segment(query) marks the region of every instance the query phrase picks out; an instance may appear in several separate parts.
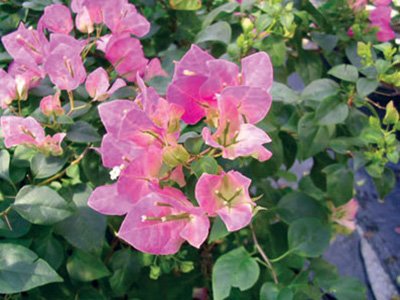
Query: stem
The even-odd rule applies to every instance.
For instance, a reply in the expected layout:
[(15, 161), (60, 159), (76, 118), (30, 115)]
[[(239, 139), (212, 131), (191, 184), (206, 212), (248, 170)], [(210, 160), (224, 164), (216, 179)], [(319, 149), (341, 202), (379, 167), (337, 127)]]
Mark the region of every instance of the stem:
[(70, 104), (70, 111), (66, 114), (69, 115), (74, 111), (75, 108), (74, 99), (74, 97), (72, 91), (68, 91), (68, 95)]
[(22, 114), (21, 101), (19, 97), (18, 98), (18, 115), (21, 116), (22, 116)]
[[(60, 172), (49, 178), (39, 183), (38, 186), (42, 186), (47, 184), (63, 176), (67, 171), (68, 167), (66, 168)], [(84, 158), (90, 148), (90, 146), (88, 146), (74, 161), (72, 161), (69, 167), (77, 164)]]
[(280, 256), (274, 259), (269, 260), (274, 263), (279, 261), (283, 259), (292, 253), (295, 249), (294, 247), (293, 249), (291, 249), (286, 252)]
[(254, 228), (252, 224), (250, 224), (250, 227), (252, 234), (253, 241), (257, 250), (263, 259), (265, 263), (270, 270), (275, 284), (278, 284), (279, 282), (275, 271), (271, 263), (271, 262), (266, 254), (263, 250), (258, 241), (255, 233)]
[(366, 102), (368, 102), (374, 106), (380, 109), (385, 110), (386, 108), (380, 105), (369, 98), (367, 97), (364, 98), (368, 101)]

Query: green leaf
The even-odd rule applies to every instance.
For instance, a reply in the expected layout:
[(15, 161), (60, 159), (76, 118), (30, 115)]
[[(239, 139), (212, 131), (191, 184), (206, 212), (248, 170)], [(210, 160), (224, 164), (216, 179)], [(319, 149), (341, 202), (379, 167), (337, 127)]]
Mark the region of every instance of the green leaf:
[(97, 257), (93, 255), (79, 250), (75, 250), (72, 255), (68, 260), (66, 266), (68, 272), (72, 279), (79, 281), (87, 282), (91, 281), (108, 276), (110, 273), (109, 271), (102, 261)]
[(197, 10), (201, 8), (202, 4), (201, 0), (169, 0), (170, 5), (173, 9), (178, 10)]
[(223, 12), (228, 13), (230, 13), (234, 11), (239, 5), (237, 2), (230, 2), (222, 5), (209, 12), (204, 19), (202, 26), (204, 28), (209, 26), (219, 14)]
[(27, 185), (23, 187), (17, 194), (13, 207), (21, 216), (33, 224), (50, 225), (61, 221), (68, 217), (72, 214), (73, 210), (68, 204), (57, 192), (46, 186), (40, 187)]
[(62, 244), (55, 238), (50, 234), (48, 235), (34, 240), (33, 247), (35, 251), (39, 256), (47, 261), (52, 268), (58, 269), (62, 263), (64, 259), (64, 250)]
[(383, 120), (383, 124), (388, 125), (395, 125), (399, 120), (399, 114), (396, 108), (393, 103), (393, 101), (390, 101), (386, 106), (386, 112)]
[(204, 173), (211, 174), (216, 174), (218, 171), (218, 165), (217, 161), (214, 158), (207, 156), (195, 161), (191, 164), (191, 167), (193, 171), (198, 178)]
[(208, 243), (211, 243), (215, 241), (223, 238), (229, 234), (230, 233), (223, 222), (220, 217), (216, 217), (214, 220), (210, 233), (208, 240)]
[(65, 156), (62, 157), (46, 156), (41, 153), (37, 153), (32, 159), (30, 165), (33, 174), (36, 179), (41, 179), (49, 177), (55, 174), (61, 170), (67, 161), (67, 157)]
[(358, 72), (357, 68), (352, 65), (345, 64), (341, 64), (341, 65), (334, 66), (333, 68), (328, 71), (328, 74), (340, 79), (344, 81), (353, 82), (357, 82), (358, 78)]
[(252, 287), (258, 279), (260, 272), (259, 267), (255, 259), (251, 257), (251, 256), (242, 246), (223, 255), (218, 258), (214, 266), (212, 276), (212, 283), (214, 295), (214, 300), (221, 300), (229, 297), (230, 291), (232, 287), (239, 288), (242, 292)]
[(76, 123), (71, 126), (67, 133), (67, 139), (73, 142), (80, 143), (87, 143), (96, 142), (101, 140), (101, 138), (97, 131), (93, 126), (88, 123), (84, 121), (77, 121)]
[(5, 243), (0, 245), (0, 294), (10, 294), (17, 293), (29, 290), (39, 286), (54, 282), (63, 282), (62, 278), (47, 264), (47, 262), (41, 259), (32, 251), (22, 246), (15, 244), (9, 244)]
[(115, 252), (111, 258), (110, 263), (111, 268), (113, 272), (112, 276), (109, 279), (110, 285), (114, 293), (121, 296), (129, 291), (132, 284), (139, 278), (141, 267), (141, 265), (137, 255), (132, 249), (127, 248)]
[(10, 154), (5, 150), (1, 150), (0, 153), (0, 178), (1, 178), (9, 182), (11, 182), (9, 171), (10, 161)]
[(311, 157), (325, 149), (328, 146), (330, 138), (334, 132), (334, 127), (332, 128), (333, 125), (325, 126), (318, 126), (314, 120), (314, 113), (306, 113), (300, 120), (298, 124), (298, 133), (300, 141), (299, 143), (300, 149), (300, 157), (304, 159)]
[(262, 286), (260, 292), (260, 300), (278, 300), (279, 291), (279, 287), (275, 284), (271, 282), (265, 282)]
[(96, 212), (87, 206), (87, 201), (92, 191), (87, 185), (80, 185), (75, 187), (73, 198), (72, 200), (77, 208), (77, 211), (69, 218), (59, 223), (55, 228), (56, 232), (64, 237), (73, 246), (86, 251), (92, 251), (102, 247), (104, 240), (106, 225), (106, 217)]
[(365, 97), (372, 93), (376, 90), (379, 85), (379, 83), (377, 80), (373, 79), (363, 78), (359, 78), (356, 85), (357, 91), (357, 92), (361, 97)]
[[(326, 169), (322, 170), (327, 174), (327, 192), (329, 196), (334, 202), (335, 206), (339, 206), (344, 204), (348, 202), (353, 196), (354, 175), (352, 171), (345, 167), (338, 165), (338, 168), (331, 171)], [(335, 166), (331, 165), (330, 167)]]
[(274, 101), (282, 102), (284, 103), (291, 104), (295, 104), (299, 102), (300, 98), (298, 94), (294, 91), (285, 85), (281, 83), (277, 82), (274, 82), (271, 90), (271, 94)]
[(301, 51), (299, 58), (295, 60), (295, 68), (296, 72), (300, 75), (303, 80), (305, 84), (307, 84), (319, 78), (321, 78), (322, 74), (322, 69), (323, 69), (321, 57), (317, 54), (309, 51)]
[(196, 39), (196, 43), (208, 42), (211, 41), (220, 42), (226, 44), (226, 45), (230, 43), (232, 31), (230, 26), (229, 23), (228, 23), (224, 21), (220, 21), (203, 29), (198, 35)]
[(337, 280), (330, 288), (330, 292), (334, 294), (337, 300), (347, 300), (362, 299), (366, 299), (366, 290), (363, 284), (356, 279), (355, 278), (347, 277), (342, 277)]
[(301, 95), (301, 98), (304, 100), (321, 101), (329, 97), (337, 95), (340, 89), (338, 84), (332, 80), (328, 79), (319, 79), (312, 82), (307, 86), (306, 86)]
[(330, 125), (343, 123), (347, 118), (349, 114), (349, 109), (347, 104), (339, 101), (341, 100), (334, 97), (330, 97), (323, 100), (318, 107), (316, 112), (316, 116), (319, 125)]
[(283, 220), (289, 223), (301, 218), (311, 217), (321, 219), (326, 219), (326, 214), (323, 208), (320, 203), (313, 198), (302, 192), (295, 192), (297, 191), (287, 194), (279, 201), (278, 206), (279, 210), (279, 214)]
[(31, 227), (31, 223), (30, 223), (21, 217), (18, 213), (13, 210), (7, 214), (8, 223), (9, 222), (11, 226), (11, 230), (9, 227), (7, 223), (2, 221), (2, 219), (0, 219), (0, 237), (11, 238), (19, 238), (23, 236), (28, 233)]
[(314, 218), (303, 218), (295, 221), (290, 224), (288, 232), (288, 241), (289, 247), (291, 252), (296, 254), (300, 256), (309, 257), (316, 257), (320, 256), (329, 245), (330, 235), (330, 231), (329, 227), (318, 219)]

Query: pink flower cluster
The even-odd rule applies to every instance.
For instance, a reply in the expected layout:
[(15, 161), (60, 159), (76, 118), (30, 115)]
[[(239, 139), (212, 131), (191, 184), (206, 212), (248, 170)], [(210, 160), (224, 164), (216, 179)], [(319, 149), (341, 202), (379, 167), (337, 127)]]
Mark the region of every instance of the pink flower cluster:
[[(14, 100), (26, 100), (29, 89), (38, 85), (42, 79), (48, 76), (53, 84), (60, 90), (73, 91), (85, 81), (87, 73), (84, 64), (85, 55), (92, 47), (97, 45), (98, 50), (105, 52), (105, 56), (114, 67), (119, 75), (129, 81), (134, 82), (137, 72), (149, 80), (152, 76), (165, 75), (157, 58), (150, 61), (145, 58), (140, 41), (136, 38), (131, 36), (142, 37), (149, 32), (150, 24), (142, 15), (138, 13), (134, 5), (125, 0), (108, 1), (104, 0), (73, 0), (71, 5), (72, 9), (76, 14), (75, 21), (77, 29), (84, 33), (90, 34), (97, 28), (97, 36), (83, 40), (78, 40), (70, 34), (74, 28), (72, 16), (68, 7), (60, 4), (56, 4), (46, 7), (36, 29), (31, 27), (27, 28), (22, 22), (16, 31), (2, 37), (2, 43), (13, 59), (7, 71), (0, 70), (0, 78), (3, 83), (0, 87), (0, 106), (5, 109)], [(107, 91), (100, 90), (101, 94), (96, 94), (96, 100), (104, 100)], [(112, 33), (101, 36), (103, 25), (109, 29)], [(92, 79), (99, 75), (103, 81), (105, 75), (99, 71), (90, 78)], [(107, 94), (112, 93), (116, 89), (110, 89)], [(121, 78), (119, 83), (121, 87)]]
[(154, 89), (146, 87), (140, 76), (136, 78), (140, 91), (135, 101), (117, 100), (99, 105), (99, 113), (107, 132), (99, 149), (105, 167), (112, 168), (111, 174), (113, 179), (119, 178), (114, 184), (97, 187), (89, 199), (88, 205), (102, 214), (126, 215), (117, 235), (140, 251), (162, 255), (176, 253), (185, 241), (198, 249), (207, 238), (210, 226), (209, 217), (219, 216), (229, 231), (236, 231), (248, 225), (251, 221), (255, 204), (249, 193), (251, 180), (236, 171), (225, 172), (221, 168), (217, 174), (202, 174), (195, 187), (196, 206), (174, 185), (185, 186), (184, 168), (191, 170), (190, 163), (200, 156), (190, 155), (179, 141), (181, 120), (192, 125), (204, 120), (209, 127), (204, 127), (202, 134), (204, 141), (210, 148), (203, 151), (204, 155), (214, 155), (216, 150), (225, 158), (254, 157), (261, 161), (267, 160), (272, 154), (262, 145), (271, 141), (267, 134), (255, 125), (265, 117), (271, 105), (270, 90), (274, 73), (267, 53), (260, 52), (243, 59), (241, 71), (234, 63), (214, 58), (197, 46), (193, 46), (176, 65), (173, 79), (168, 88), (166, 99), (160, 97)]

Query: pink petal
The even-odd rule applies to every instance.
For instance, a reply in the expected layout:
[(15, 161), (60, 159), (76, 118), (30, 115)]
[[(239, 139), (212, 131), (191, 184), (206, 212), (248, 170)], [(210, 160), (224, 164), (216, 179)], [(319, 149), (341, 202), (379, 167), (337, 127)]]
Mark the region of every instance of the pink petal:
[(126, 165), (131, 161), (137, 157), (143, 150), (133, 143), (129, 141), (117, 139), (113, 134), (107, 134), (103, 136), (100, 150), (102, 157), (102, 161), (104, 166), (108, 168), (112, 168), (117, 166)]
[(87, 7), (83, 7), (78, 13), (76, 16), (75, 20), (75, 24), (78, 30), (81, 32), (89, 34), (93, 32), (94, 30), (94, 23), (92, 19), (91, 18), (89, 10), (88, 11)]
[(200, 86), (205, 82), (206, 78), (201, 76), (186, 76), (174, 81), (173, 83), (168, 86), (167, 93), (167, 100), (172, 103), (180, 105), (185, 111), (181, 119), (186, 123), (191, 125), (195, 124), (201, 120), (206, 114), (204, 109), (199, 102), (200, 98), (199, 91)]
[(214, 175), (203, 173), (199, 179), (196, 185), (195, 190), (195, 197), (201, 208), (205, 210), (210, 216), (215, 216), (216, 212), (219, 208), (219, 202), (220, 202), (215, 194), (215, 191), (219, 185), (221, 176), (219, 175)]
[(180, 187), (184, 187), (186, 184), (185, 177), (183, 172), (183, 168), (181, 165), (177, 167), (171, 172), (169, 179), (176, 182)]
[(137, 108), (133, 101), (125, 100), (114, 100), (109, 102), (102, 104), (98, 106), (99, 114), (103, 124), (108, 132), (118, 136), (123, 119), (130, 110)]
[(267, 53), (263, 52), (259, 52), (245, 58), (241, 60), (242, 67), (243, 84), (248, 86), (255, 87), (259, 87), (264, 89), (268, 91), (271, 89), (273, 81), (273, 69), (271, 61)]
[(203, 76), (208, 75), (207, 61), (215, 59), (211, 55), (194, 44), (193, 43), (190, 49), (175, 66), (174, 79), (183, 78), (187, 76), (192, 76), (201, 75)]
[(85, 86), (88, 93), (90, 97), (91, 97), (95, 100), (102, 99), (102, 97), (107, 96), (107, 92), (110, 86), (109, 81), (108, 73), (101, 67), (99, 67), (87, 76), (86, 82)]
[(73, 23), (71, 14), (69, 8), (63, 5), (59, 4), (53, 4), (45, 8), (44, 13), (39, 22), (42, 22), (45, 28), (52, 32), (62, 33), (69, 34), (73, 28)]
[(88, 206), (102, 214), (111, 215), (123, 215), (129, 212), (133, 205), (126, 196), (119, 194), (117, 190), (117, 184), (113, 184), (111, 185), (106, 185), (97, 187), (92, 193), (88, 201)]
[(225, 87), (230, 86), (234, 86), (238, 84), (239, 68), (236, 64), (225, 60), (219, 59), (215, 59), (207, 61), (207, 65), (209, 73), (209, 77), (200, 88), (200, 94), (202, 98), (209, 99), (215, 99), (217, 93), (220, 93)]
[(115, 93), (115, 92), (121, 88), (122, 88), (126, 86), (126, 82), (123, 79), (119, 78), (118, 78), (111, 87), (108, 91), (108, 93), (110, 96)]
[(150, 28), (150, 23), (142, 15), (138, 13), (134, 5), (133, 4), (129, 4), (124, 1), (114, 1), (112, 2), (108, 2), (104, 10), (104, 21), (107, 26), (114, 33), (130, 33), (135, 35), (139, 37), (143, 37), (149, 32)]
[(243, 203), (235, 206), (231, 208), (227, 207), (223, 207), (217, 211), (217, 213), (225, 224), (227, 228), (230, 232), (239, 230), (251, 223), (252, 215), (252, 204), (248, 203)]
[(165, 255), (177, 253), (185, 240), (180, 236), (180, 232), (185, 225), (185, 221), (173, 221), (169, 222), (151, 221), (143, 221), (143, 216), (152, 217), (160, 217), (171, 213), (171, 208), (167, 207), (155, 206), (154, 202), (164, 202), (165, 200), (156, 194), (152, 193), (141, 199), (128, 214), (123, 222), (119, 231), (118, 236), (140, 251), (158, 255)]
[(60, 94), (56, 93), (55, 95), (50, 95), (43, 98), (40, 102), (40, 108), (43, 114), (47, 116), (51, 116), (54, 115), (58, 116), (64, 114), (64, 110), (61, 106), (60, 98)]
[(208, 217), (204, 215), (192, 215), (190, 220), (187, 223), (180, 233), (180, 236), (187, 241), (194, 247), (199, 248), (203, 244), (207, 237), (209, 232), (210, 223)]
[(21, 144), (36, 145), (37, 143), (45, 138), (45, 134), (44, 130), (38, 122), (34, 118), (30, 117), (25, 118), (12, 116), (5, 116), (1, 118), (1, 126), (4, 137), (4, 143), (7, 148)]
[(223, 153), (223, 158), (234, 159), (240, 157), (252, 156), (261, 161), (264, 161), (270, 158), (273, 155), (261, 145), (271, 142), (270, 137), (261, 129), (251, 124), (242, 124), (238, 135), (236, 139), (236, 143), (231, 146), (224, 148)]
[(2, 83), (0, 86), (0, 104), (3, 109), (7, 108), (7, 107), (16, 97), (16, 87), (15, 80), (6, 72), (2, 69), (0, 69), (0, 82)]
[(164, 77), (168, 77), (168, 73), (162, 68), (160, 60), (157, 58), (153, 58), (149, 63), (146, 68), (145, 73), (145, 78), (144, 76), (145, 81), (149, 81), (150, 80), (154, 77), (159, 76)]
[(272, 97), (263, 89), (259, 88), (255, 88), (244, 86), (239, 86), (235, 87), (229, 87), (223, 90), (221, 94), (221, 101), (227, 101), (236, 105), (238, 109), (239, 113), (245, 117), (245, 121), (250, 123), (255, 124), (259, 122), (264, 119), (270, 108), (272, 103)]

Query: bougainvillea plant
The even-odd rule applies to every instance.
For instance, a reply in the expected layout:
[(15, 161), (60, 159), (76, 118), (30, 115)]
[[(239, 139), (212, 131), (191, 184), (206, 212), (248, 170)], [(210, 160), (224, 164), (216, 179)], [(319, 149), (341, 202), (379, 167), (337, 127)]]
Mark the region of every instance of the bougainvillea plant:
[[(363, 182), (355, 180), (356, 171), (363, 169), (373, 178), (379, 197), (383, 198), (394, 186), (395, 176), (387, 164), (399, 162), (399, 144), (395, 134), (400, 130), (399, 113), (391, 97), (400, 85), (396, 36), (397, 6), (389, 1), (229, 1), (77, 0), (67, 1), (34, 0), (0, 2), (0, 65), (0, 292), (7, 299), (159, 299), (160, 295), (167, 299), (316, 299), (333, 296), (339, 299), (365, 299), (365, 287), (355, 279), (341, 276), (322, 256), (337, 234), (348, 234), (357, 229), (356, 217), (359, 207), (356, 190)], [(389, 96), (380, 102), (376, 98), (383, 94)]]

